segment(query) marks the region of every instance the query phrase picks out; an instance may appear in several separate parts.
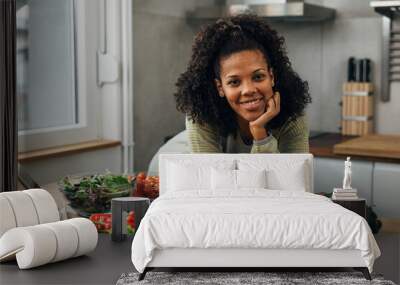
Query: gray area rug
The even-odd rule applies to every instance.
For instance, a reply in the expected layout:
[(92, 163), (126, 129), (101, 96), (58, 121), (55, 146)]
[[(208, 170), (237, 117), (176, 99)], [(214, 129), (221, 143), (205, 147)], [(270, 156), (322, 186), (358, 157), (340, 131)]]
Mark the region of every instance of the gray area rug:
[(116, 284), (118, 285), (149, 284), (155, 284), (159, 285), (168, 284), (176, 285), (193, 284), (211, 284), (215, 285), (220, 284), (224, 285), (241, 284), (281, 284), (285, 285), (298, 284), (326, 284), (331, 285), (363, 284), (396, 285), (392, 281), (384, 280), (382, 276), (378, 275), (372, 275), (373, 281), (366, 280), (361, 272), (148, 272), (144, 280), (138, 281), (139, 273), (132, 273), (122, 274)]

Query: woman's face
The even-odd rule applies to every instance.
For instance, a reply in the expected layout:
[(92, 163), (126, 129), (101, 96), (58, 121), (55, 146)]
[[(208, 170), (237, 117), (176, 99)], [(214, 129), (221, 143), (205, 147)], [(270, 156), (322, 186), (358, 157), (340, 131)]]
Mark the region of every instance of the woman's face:
[(220, 79), (216, 79), (216, 83), (219, 94), (225, 96), (229, 104), (239, 117), (247, 121), (254, 121), (266, 111), (267, 102), (273, 95), (273, 75), (262, 52), (258, 50), (246, 50), (240, 52), (234, 53), (224, 58), (220, 59)]

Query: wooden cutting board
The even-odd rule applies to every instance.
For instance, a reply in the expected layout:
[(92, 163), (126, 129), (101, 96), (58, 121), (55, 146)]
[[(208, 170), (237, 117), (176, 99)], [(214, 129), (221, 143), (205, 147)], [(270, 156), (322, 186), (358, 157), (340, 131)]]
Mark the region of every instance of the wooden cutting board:
[(334, 145), (333, 152), (336, 154), (354, 155), (361, 156), (379, 157), (400, 159), (400, 135), (386, 135), (370, 134), (343, 142)]

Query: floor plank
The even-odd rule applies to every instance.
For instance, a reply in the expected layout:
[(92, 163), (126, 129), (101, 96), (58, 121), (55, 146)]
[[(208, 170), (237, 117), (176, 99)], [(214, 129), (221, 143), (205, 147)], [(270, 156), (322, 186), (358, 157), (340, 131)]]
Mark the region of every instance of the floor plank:
[(111, 241), (110, 235), (106, 234), (100, 234), (97, 248), (87, 256), (83, 256), (27, 270), (19, 270), (15, 261), (0, 264), (0, 285), (45, 284), (115, 284), (122, 273), (127, 272), (132, 272), (134, 269), (130, 257), (131, 240), (127, 240), (123, 242), (117, 243)]

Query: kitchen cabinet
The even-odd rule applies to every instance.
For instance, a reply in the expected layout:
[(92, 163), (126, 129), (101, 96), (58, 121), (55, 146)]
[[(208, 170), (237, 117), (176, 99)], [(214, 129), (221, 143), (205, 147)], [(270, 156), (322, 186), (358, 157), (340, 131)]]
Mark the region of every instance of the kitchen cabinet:
[[(358, 195), (366, 200), (368, 205), (373, 205), (379, 217), (390, 218), (400, 218), (400, 164), (371, 161), (352, 160), (352, 187), (358, 189)], [(344, 159), (314, 157), (314, 193), (323, 192), (327, 193), (332, 192), (334, 187), (342, 187), (342, 181), (344, 174)]]
[[(314, 193), (322, 192), (327, 193), (332, 192), (334, 187), (340, 188), (342, 187), (344, 174), (344, 160), (330, 158), (314, 157)], [(367, 161), (352, 160), (352, 187), (358, 189), (358, 195), (361, 197), (366, 199), (368, 205), (371, 205), (372, 193), (373, 162)]]
[(400, 218), (400, 164), (391, 163), (375, 162), (374, 172), (373, 179), (373, 200), (377, 214), (382, 217), (389, 218)]

